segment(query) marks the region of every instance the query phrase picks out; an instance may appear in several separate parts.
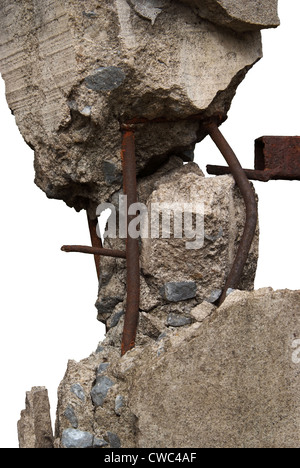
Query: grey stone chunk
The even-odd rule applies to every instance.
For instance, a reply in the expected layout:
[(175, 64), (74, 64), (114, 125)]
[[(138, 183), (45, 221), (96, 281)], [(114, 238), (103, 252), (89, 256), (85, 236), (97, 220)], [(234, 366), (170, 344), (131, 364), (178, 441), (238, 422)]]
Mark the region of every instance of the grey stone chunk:
[(77, 429), (67, 428), (69, 429), (64, 430), (62, 435), (62, 439), (61, 441), (64, 448), (91, 448), (93, 447), (94, 437), (91, 433), (83, 431), (81, 431)]
[(98, 16), (98, 14), (93, 11), (87, 11), (89, 12), (83, 11), (83, 15), (91, 19), (97, 18)]
[(94, 435), (88, 432), (70, 428), (63, 430), (62, 439), (61, 441), (64, 448), (99, 448), (104, 447), (109, 445), (105, 440), (94, 437)]
[(122, 182), (123, 176), (122, 178), (122, 174), (114, 164), (108, 161), (103, 161), (103, 171), (105, 179), (108, 184), (114, 184), (112, 183)]
[(85, 399), (85, 395), (84, 391), (82, 387), (79, 383), (78, 383), (71, 385), (71, 392), (72, 392), (82, 401), (86, 400)]
[(124, 404), (124, 399), (122, 395), (117, 395), (117, 396), (115, 400), (115, 413), (119, 416), (121, 413), (121, 409), (123, 408)]
[(226, 297), (233, 293), (235, 290), (236, 289), (228, 288), (226, 292)]
[(107, 362), (103, 363), (102, 362), (99, 366), (97, 373), (97, 375), (99, 375), (105, 372), (109, 366), (109, 363)]
[(167, 324), (168, 326), (179, 327), (187, 325), (192, 323), (192, 319), (190, 317), (186, 317), (178, 314), (172, 313), (170, 313), (167, 318)]
[(163, 340), (167, 337), (167, 333), (166, 332), (162, 332), (158, 337), (156, 341), (159, 342)]
[(96, 307), (98, 311), (98, 315), (100, 316), (104, 314), (112, 314), (113, 311), (115, 307), (122, 299), (118, 297), (110, 297), (109, 296), (101, 298), (101, 301), (97, 301), (96, 306)]
[(108, 446), (108, 444), (105, 440), (101, 439), (95, 438), (93, 443), (93, 447), (95, 448), (99, 448)]
[(113, 328), (117, 326), (119, 322), (121, 317), (125, 314), (124, 310), (120, 310), (122, 311), (117, 312), (111, 317), (110, 324), (109, 323), (110, 328)]
[(161, 7), (165, 6), (166, 2), (165, 0), (129, 0), (129, 4), (133, 7), (136, 13), (143, 18), (151, 21), (152, 25), (154, 24), (157, 17), (162, 11)]
[(109, 432), (107, 432), (107, 435), (110, 445), (111, 448), (121, 448), (121, 442), (117, 434)]
[(210, 295), (209, 298), (206, 299), (206, 301), (213, 304), (215, 302), (219, 299), (222, 293), (222, 290), (220, 289), (216, 289), (218, 290), (213, 290)]
[(75, 413), (74, 409), (69, 405), (65, 411), (64, 414), (65, 416), (71, 424), (73, 428), (77, 429), (78, 427), (78, 420)]
[(219, 239), (224, 235), (224, 232), (222, 227), (220, 227), (218, 232), (217, 235), (213, 236), (209, 235), (205, 233), (205, 239), (206, 239), (212, 242), (216, 242)]
[(126, 78), (126, 75), (122, 69), (117, 67), (112, 66), (110, 67), (102, 67), (98, 69), (92, 74), (85, 78), (85, 83), (86, 87), (90, 89), (98, 92), (105, 91), (110, 91), (116, 89), (122, 85)]
[(107, 394), (109, 390), (114, 384), (114, 382), (106, 376), (99, 376), (97, 379), (95, 386), (92, 388), (91, 392), (91, 396), (93, 403), (96, 407), (99, 406), (103, 406), (104, 401)]
[(197, 290), (197, 286), (195, 282), (169, 282), (164, 285), (162, 292), (164, 298), (171, 302), (178, 302), (194, 298), (196, 295)]
[(159, 357), (163, 354), (165, 353), (165, 349), (164, 345), (163, 345), (159, 346), (159, 347), (157, 351), (157, 357)]

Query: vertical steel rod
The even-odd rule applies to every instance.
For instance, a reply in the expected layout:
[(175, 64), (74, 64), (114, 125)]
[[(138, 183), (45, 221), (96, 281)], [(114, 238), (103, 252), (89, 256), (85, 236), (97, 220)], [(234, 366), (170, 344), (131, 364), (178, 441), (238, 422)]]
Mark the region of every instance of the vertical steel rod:
[(246, 220), (243, 235), (238, 248), (237, 254), (228, 277), (223, 291), (218, 303), (218, 306), (222, 304), (226, 298), (228, 289), (230, 288), (234, 289), (238, 288), (242, 275), (249, 253), (255, 235), (258, 218), (258, 210), (256, 198), (254, 191), (234, 152), (220, 131), (217, 125), (213, 123), (207, 125), (208, 131), (212, 139), (224, 157), (237, 184), (245, 201), (246, 209)]
[[(92, 246), (98, 248), (102, 249), (102, 242), (101, 238), (98, 237), (97, 233), (97, 229), (98, 219), (91, 219), (87, 213), (88, 222), (91, 240)], [(98, 280), (100, 279), (100, 262), (101, 256), (95, 254), (94, 257), (97, 274)]]
[(133, 131), (127, 130), (123, 131), (122, 150), (121, 154), (123, 167), (124, 193), (127, 197), (127, 229), (126, 250), (127, 272), (127, 300), (124, 327), (121, 350), (121, 354), (123, 355), (135, 346), (136, 333), (138, 324), (139, 316), (140, 286), (139, 246), (139, 240), (131, 237), (129, 233), (129, 228), (130, 222), (136, 217), (128, 214), (128, 208), (133, 204), (137, 202), (136, 160), (135, 151), (135, 140)]

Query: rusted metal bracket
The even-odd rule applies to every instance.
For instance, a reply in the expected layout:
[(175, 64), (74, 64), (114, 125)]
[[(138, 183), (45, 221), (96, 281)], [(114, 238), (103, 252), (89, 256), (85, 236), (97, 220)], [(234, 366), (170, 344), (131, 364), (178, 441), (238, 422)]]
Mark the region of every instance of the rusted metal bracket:
[[(273, 136), (264, 136), (255, 140), (255, 169), (243, 169), (248, 179), (265, 182), (272, 180), (300, 180), (300, 136), (291, 137)], [(231, 172), (229, 167), (222, 166), (208, 165), (207, 172), (212, 175), (223, 175)]]

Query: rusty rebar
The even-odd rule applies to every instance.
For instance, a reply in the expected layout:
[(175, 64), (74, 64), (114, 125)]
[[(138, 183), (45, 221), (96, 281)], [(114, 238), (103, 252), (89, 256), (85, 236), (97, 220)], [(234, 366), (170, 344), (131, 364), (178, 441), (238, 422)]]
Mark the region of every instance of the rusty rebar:
[(128, 208), (133, 204), (137, 202), (136, 160), (135, 151), (135, 143), (134, 132), (131, 130), (123, 131), (122, 148), (121, 155), (123, 168), (124, 194), (127, 195), (127, 230), (126, 249), (127, 271), (127, 300), (124, 326), (121, 349), (122, 356), (135, 346), (135, 342), (139, 316), (140, 286), (139, 244), (139, 240), (135, 239), (130, 236), (129, 228), (131, 221), (136, 217), (133, 215), (128, 215)]
[(226, 298), (228, 289), (234, 289), (238, 288), (255, 234), (258, 220), (258, 208), (255, 193), (250, 183), (235, 154), (215, 123), (209, 123), (207, 127), (208, 132), (214, 142), (224, 157), (237, 184), (240, 190), (244, 200), (246, 208), (246, 220), (243, 235), (238, 248), (236, 256), (221, 296), (218, 302), (218, 306), (222, 304)]
[[(92, 246), (93, 247), (102, 249), (103, 247), (101, 238), (97, 235), (98, 218), (92, 219), (90, 217), (87, 211), (88, 226), (89, 226), (90, 235)], [(94, 258), (96, 269), (98, 280), (100, 279), (100, 263), (101, 255), (98, 255), (94, 254)]]
[(77, 245), (66, 245), (61, 248), (62, 252), (73, 253), (77, 253), (90, 254), (96, 256), (104, 256), (118, 258), (126, 258), (126, 252), (124, 251), (93, 247)]
[[(249, 180), (264, 182), (269, 182), (270, 180), (274, 180), (278, 179), (278, 171), (264, 170), (243, 169), (246, 176)], [(227, 166), (211, 165), (207, 165), (206, 169), (208, 174), (213, 175), (222, 175), (231, 174), (231, 169)]]
[[(143, 117), (138, 117), (132, 118), (124, 122), (120, 122), (120, 127), (123, 132), (129, 131), (134, 131), (137, 125), (151, 124), (160, 123), (176, 123), (186, 121), (199, 121), (203, 123), (208, 119), (202, 113), (198, 113), (200, 114), (195, 114), (183, 117), (160, 117), (150, 119)], [(224, 112), (219, 112), (212, 115), (209, 119), (210, 122), (213, 121), (219, 125), (223, 123), (227, 120), (227, 116)]]

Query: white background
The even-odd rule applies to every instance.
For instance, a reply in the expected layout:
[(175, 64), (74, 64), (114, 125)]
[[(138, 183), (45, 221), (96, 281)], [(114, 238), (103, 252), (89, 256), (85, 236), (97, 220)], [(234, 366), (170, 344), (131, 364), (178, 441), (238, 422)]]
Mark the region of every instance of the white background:
[[(95, 301), (97, 294), (97, 283), (93, 258), (89, 256), (62, 253), (59, 248), (64, 244), (91, 244), (85, 214), (70, 209), (61, 201), (50, 200), (34, 185), (33, 154), (20, 135), (5, 100), (3, 83), (0, 79), (0, 127), (1, 175), (0, 192), (1, 220), (0, 267), (1, 283), (0, 306), (1, 314), (0, 343), (1, 366), (0, 397), (0, 448), (18, 448), (16, 425), (20, 412), (25, 406), (25, 393), (33, 386), (44, 386), (48, 387), (54, 421), (57, 388), (65, 372), (68, 359), (80, 360), (94, 351), (104, 332), (103, 327), (96, 319)], [(279, 0), (281, 24), (278, 30), (263, 31), (264, 57), (250, 72), (238, 90), (226, 123), (221, 128), (245, 168), (254, 168), (254, 139), (263, 135), (300, 135), (300, 74), (299, 61), (300, 29), (300, 0)], [(254, 183), (260, 199), (259, 211), (261, 231), (259, 264), (255, 288), (270, 286), (276, 289), (300, 289), (299, 208), (300, 182), (273, 181), (267, 184)], [(210, 140), (206, 140), (197, 146), (196, 159), (202, 169), (208, 164), (224, 164), (223, 159)]]

